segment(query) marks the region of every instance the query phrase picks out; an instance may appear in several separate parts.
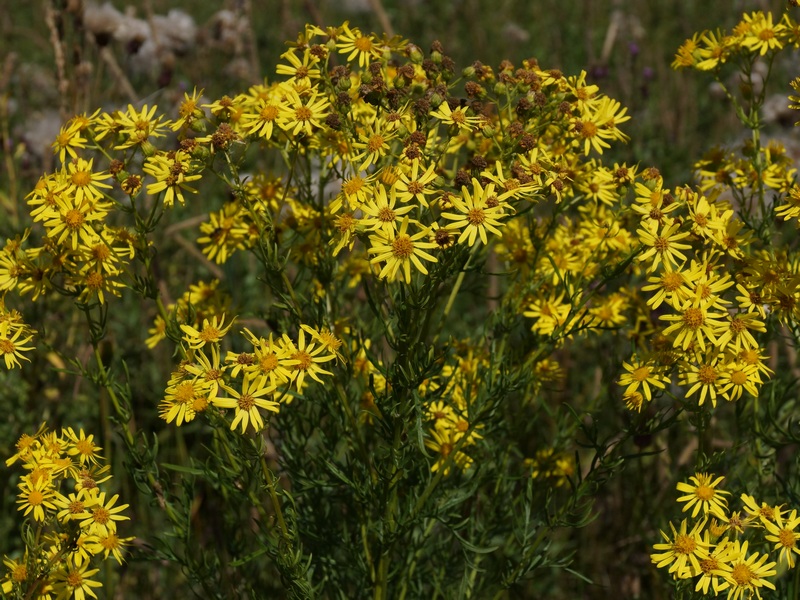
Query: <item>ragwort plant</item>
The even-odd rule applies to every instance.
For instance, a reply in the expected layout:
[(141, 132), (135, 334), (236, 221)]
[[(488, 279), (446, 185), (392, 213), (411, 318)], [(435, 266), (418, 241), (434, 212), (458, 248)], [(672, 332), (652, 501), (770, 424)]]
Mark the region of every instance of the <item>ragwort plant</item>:
[[(690, 405), (699, 436), (697, 470), (688, 480), (676, 484), (683, 513), (691, 513), (677, 525), (670, 522), (650, 559), (672, 576), (678, 597), (725, 596), (729, 598), (795, 597), (800, 589), (800, 573), (796, 567), (798, 524), (797, 461), (782, 459), (779, 454), (797, 443), (794, 355), (798, 340), (798, 290), (796, 222), (800, 195), (796, 170), (782, 143), (762, 140), (762, 112), (768, 88), (755, 67), (764, 62), (768, 76), (781, 53), (800, 47), (800, 25), (787, 13), (777, 20), (771, 13), (755, 12), (745, 15), (731, 31), (703, 31), (681, 45), (672, 67), (712, 72), (749, 135), (738, 148), (715, 148), (695, 164), (698, 191), (683, 191), (676, 202), (650, 201), (650, 215), (644, 214), (640, 236), (650, 250), (638, 258), (649, 258), (650, 306), (667, 305), (657, 344), (644, 348), (620, 379), (629, 403), (639, 410), (655, 389), (664, 389), (673, 382), (683, 387), (683, 404)], [(707, 408), (718, 404), (736, 403), (737, 430), (732, 460), (712, 447), (713, 413)], [(730, 88), (730, 72), (738, 74), (739, 89)], [(727, 478), (708, 471), (720, 468), (728, 472)], [(789, 95), (790, 108), (798, 109), (796, 96)], [(796, 92), (800, 78), (790, 82)]]
[[(284, 587), (294, 596), (369, 594), (376, 598), (493, 594), (530, 578), (538, 567), (569, 567), (569, 550), (549, 548), (554, 530), (588, 522), (593, 490), (616, 466), (600, 447), (580, 469), (571, 439), (582, 419), (542, 404), (547, 385), (561, 377), (553, 351), (623, 323), (629, 294), (614, 282), (634, 253), (634, 238), (618, 225), (619, 196), (637, 176), (635, 167), (603, 165), (597, 157), (611, 142), (624, 140), (625, 109), (578, 76), (543, 70), (534, 59), (494, 70), (477, 62), (460, 76), (438, 43), (428, 56), (406, 40), (368, 35), (346, 25), (324, 31), (310, 25), (282, 57), (276, 80), (209, 102), (198, 89), (187, 95), (172, 121), (154, 105), (80, 115), (64, 125), (53, 146), (63, 166), (42, 178), (27, 199), (33, 225), (2, 250), (4, 297), (42, 303), (57, 293), (72, 298), (85, 319), (94, 365), (63, 357), (108, 396), (136, 486), (165, 513), (165, 533), (152, 541), (151, 557), (179, 563), (191, 587), (213, 597)], [(150, 433), (133, 431), (131, 375), (124, 360), (108, 363), (100, 349), (121, 295), (140, 294), (158, 310), (145, 345), (170, 345), (175, 357), (157, 408), (165, 426), (188, 428), (202, 437), (204, 452), (183, 465), (160, 465)], [(248, 268), (258, 269), (258, 292), (236, 305), (220, 278), (196, 282), (173, 303), (164, 303), (158, 284), (160, 233), (173, 216), (210, 202), (220, 183), (226, 196), (199, 226), (196, 242), (209, 265), (228, 266), (249, 256)], [(200, 482), (222, 512), (214, 522), (219, 548), (195, 548), (191, 521)], [(9, 368), (34, 351), (35, 332), (6, 307), (2, 346)], [(170, 471), (182, 475), (182, 489), (169, 479)]]
[[(53, 145), (61, 167), (44, 175), (26, 199), (32, 224), (0, 252), (3, 305), (0, 346), (7, 368), (23, 367), (41, 345), (60, 357), (61, 373), (92, 382), (120, 437), (130, 477), (151, 506), (142, 519), (159, 528), (133, 556), (179, 566), (170, 587), (186, 586), (207, 598), (283, 592), (292, 597), (486, 597), (546, 592), (555, 577), (574, 576), (569, 530), (587, 525), (598, 488), (633, 458), (625, 442), (635, 435), (658, 433), (688, 413), (704, 439), (709, 435), (709, 404), (756, 394), (770, 372), (753, 337), (774, 323), (755, 307), (730, 314), (723, 292), (732, 287), (729, 268), (757, 279), (770, 259), (768, 245), (751, 249), (758, 212), (703, 189), (665, 189), (658, 169), (602, 162), (603, 151), (628, 138), (618, 127), (629, 119), (626, 109), (585, 79), (542, 68), (535, 59), (491, 68), (477, 62), (460, 72), (438, 42), (427, 55), (407, 40), (366, 34), (346, 24), (324, 30), (309, 25), (280, 59), (276, 79), (212, 101), (195, 88), (171, 116), (155, 105), (78, 115), (64, 125)], [(621, 339), (637, 348), (621, 376), (623, 403), (636, 412), (631, 427), (599, 426), (592, 416), (605, 396), (595, 389), (581, 404), (568, 402), (563, 364), (576, 352), (595, 352)], [(137, 342), (157, 355), (165, 346), (174, 359), (162, 371), (163, 393), (145, 397), (125, 357), (106, 351), (117, 309), (130, 297), (141, 297), (155, 318)], [(91, 361), (83, 360), (56, 331), (24, 320), (33, 307), (69, 297), (85, 322), (81, 335), (91, 347)], [(209, 273), (184, 289), (171, 289), (168, 274), (180, 268), (180, 249)], [(186, 458), (180, 465), (160, 460), (164, 439), (173, 439)], [(788, 268), (776, 275), (775, 296), (796, 294)], [(29, 578), (11, 584), (20, 598), (38, 593)], [(170, 236), (197, 225), (195, 239), (170, 246)], [(795, 313), (770, 309), (770, 317), (792, 327)], [(42, 548), (25, 539), (28, 560), (42, 561)], [(687, 398), (676, 397), (670, 379), (675, 372)], [(157, 412), (162, 425), (153, 426), (139, 411)], [(663, 306), (664, 328), (653, 310)]]

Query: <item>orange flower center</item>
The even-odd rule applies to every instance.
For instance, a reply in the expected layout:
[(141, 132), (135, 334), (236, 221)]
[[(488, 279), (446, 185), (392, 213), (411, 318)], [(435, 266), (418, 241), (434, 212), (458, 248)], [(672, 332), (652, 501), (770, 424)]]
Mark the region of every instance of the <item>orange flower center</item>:
[(298, 361), (298, 364), (294, 366), (296, 370), (306, 370), (313, 364), (313, 360), (310, 354), (304, 351), (298, 351), (291, 356), (292, 359)]
[(690, 536), (682, 534), (677, 535), (673, 544), (673, 552), (680, 554), (690, 554), (694, 552), (697, 545), (695, 540)]
[(248, 394), (244, 394), (238, 399), (237, 404), (238, 408), (243, 411), (249, 411), (255, 404), (255, 400), (252, 395)]
[(78, 570), (73, 570), (68, 573), (66, 578), (66, 582), (69, 587), (74, 588), (81, 588), (83, 584), (83, 580), (81, 574)]
[(738, 586), (744, 586), (750, 583), (755, 577), (755, 575), (748, 565), (740, 563), (733, 567), (730, 576)]
[(697, 329), (703, 325), (704, 319), (703, 311), (700, 308), (690, 307), (683, 312), (683, 321), (686, 326), (692, 329)]
[(478, 226), (482, 224), (485, 220), (485, 214), (483, 210), (479, 208), (472, 208), (467, 215), (467, 219), (470, 224), (474, 226)]
[(399, 235), (392, 243), (392, 252), (395, 257), (402, 260), (409, 258), (413, 254), (414, 246), (410, 236), (406, 235)]
[(270, 372), (278, 367), (279, 363), (278, 358), (275, 353), (271, 353), (265, 355), (260, 358), (259, 364), (261, 371), (266, 373)]
[(78, 210), (73, 208), (73, 209), (68, 210), (64, 217), (64, 221), (67, 227), (71, 229), (77, 229), (81, 227), (84, 222), (84, 217), (82, 213)]
[(794, 548), (796, 544), (796, 536), (793, 530), (785, 528), (780, 531), (778, 536), (780, 544), (786, 548)]
[(384, 207), (379, 210), (378, 215), (378, 219), (383, 222), (391, 222), (395, 220), (396, 216), (394, 211), (388, 207)]
[(369, 138), (366, 146), (369, 152), (374, 153), (380, 151), (384, 143), (384, 137), (378, 134), (374, 134)]
[(87, 185), (91, 183), (91, 172), (87, 171), (77, 171), (73, 173), (71, 179), (73, 184), (78, 187), (82, 187)]

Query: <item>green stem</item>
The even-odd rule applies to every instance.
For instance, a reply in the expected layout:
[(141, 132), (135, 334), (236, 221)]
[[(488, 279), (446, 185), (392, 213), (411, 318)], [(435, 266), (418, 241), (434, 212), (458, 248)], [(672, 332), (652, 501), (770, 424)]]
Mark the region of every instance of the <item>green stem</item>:
[(262, 472), (264, 475), (275, 513), (281, 532), (282, 537), (286, 543), (290, 543), (291, 538), (282, 512), (281, 505), (276, 492), (274, 479), (271, 471), (266, 463), (266, 459), (262, 456), (260, 461)]

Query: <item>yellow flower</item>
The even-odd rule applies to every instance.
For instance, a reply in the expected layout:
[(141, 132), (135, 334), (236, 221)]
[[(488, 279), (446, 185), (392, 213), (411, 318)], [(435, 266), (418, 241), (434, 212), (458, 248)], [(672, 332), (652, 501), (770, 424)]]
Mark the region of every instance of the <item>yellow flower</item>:
[(102, 553), (106, 560), (110, 553), (120, 565), (123, 562), (122, 555), (122, 549), (132, 541), (134, 537), (121, 538), (117, 536), (116, 532), (110, 531), (106, 533), (94, 536), (90, 544), (91, 552), (96, 555)]
[(209, 401), (210, 385), (203, 379), (184, 380), (185, 373), (181, 370), (179, 379), (172, 381), (165, 391), (165, 396), (159, 404), (159, 416), (168, 423), (175, 421), (177, 426), (181, 426), (185, 422), (191, 422), (195, 417), (197, 412), (200, 412), (206, 408)]
[(54, 502), (55, 498), (55, 492), (52, 486), (52, 482), (47, 478), (41, 478), (34, 482), (23, 480), (19, 485), (20, 492), (16, 503), (20, 504), (18, 511), (24, 511), (24, 517), (33, 512), (34, 521), (43, 522), (45, 518), (45, 509), (55, 511), (57, 507)]
[(207, 343), (217, 343), (227, 334), (235, 319), (230, 322), (227, 326), (223, 326), (225, 316), (223, 313), (218, 319), (217, 315), (212, 316), (210, 322), (208, 318), (203, 319), (202, 328), (199, 330), (191, 325), (182, 324), (181, 329), (184, 333), (184, 340), (190, 348), (196, 350), (201, 348)]
[(93, 535), (105, 535), (110, 532), (116, 531), (116, 521), (129, 520), (130, 518), (120, 513), (130, 506), (126, 504), (114, 506), (120, 496), (117, 493), (106, 501), (106, 492), (101, 492), (95, 498), (89, 510), (89, 515), (83, 518), (80, 523), (80, 527)]
[(292, 377), (292, 368), (295, 364), (291, 357), (291, 352), (281, 340), (274, 341), (271, 333), (268, 339), (257, 337), (246, 328), (242, 332), (244, 336), (253, 346), (252, 363), (242, 367), (244, 371), (259, 379), (258, 383), (259, 387), (270, 387), (277, 388), (288, 382)]
[(440, 120), (444, 124), (455, 126), (460, 130), (468, 131), (472, 131), (481, 120), (479, 117), (467, 116), (467, 108), (458, 106), (455, 108), (451, 108), (448, 102), (444, 100), (438, 108), (430, 113), (430, 116)]
[(1, 311), (0, 313), (0, 355), (2, 355), (6, 368), (11, 369), (16, 366), (21, 368), (20, 359), (30, 362), (31, 361), (20, 353), (30, 351), (34, 347), (25, 345), (33, 338), (26, 325), (20, 323), (16, 323), (9, 319), (5, 319)]
[(472, 247), (479, 236), (482, 244), (488, 244), (487, 231), (500, 236), (502, 223), (498, 220), (504, 216), (503, 208), (500, 204), (495, 192), (495, 183), (490, 183), (484, 188), (477, 179), (473, 177), (472, 182), (473, 190), (471, 194), (466, 186), (463, 186), (461, 196), (451, 196), (452, 205), (460, 212), (456, 213), (443, 212), (441, 216), (446, 219), (453, 221), (452, 227), (462, 230), (457, 243), (466, 243)]
[(314, 128), (322, 128), (330, 104), (326, 97), (320, 95), (313, 87), (307, 97), (301, 98), (295, 90), (289, 91), (280, 106), (279, 126), (291, 135), (296, 136), (302, 132), (311, 138)]
[(436, 247), (435, 243), (426, 241), (430, 229), (424, 228), (412, 235), (408, 234), (409, 220), (406, 215), (398, 232), (391, 231), (388, 235), (370, 236), (371, 246), (367, 252), (376, 255), (369, 260), (371, 264), (385, 262), (378, 277), (395, 281), (402, 267), (403, 280), (407, 283), (411, 283), (411, 269), (412, 263), (421, 273), (428, 275), (427, 270), (421, 259), (433, 262), (438, 262), (436, 258), (423, 250)]
[(669, 380), (663, 373), (661, 368), (650, 362), (643, 362), (637, 359), (629, 363), (623, 361), (623, 367), (627, 372), (620, 376), (618, 383), (623, 386), (627, 386), (624, 393), (627, 395), (638, 390), (641, 387), (647, 400), (651, 402), (652, 398), (651, 386), (661, 389), (664, 389)]
[(735, 401), (739, 399), (745, 390), (753, 397), (758, 397), (758, 387), (762, 382), (758, 372), (758, 367), (754, 364), (746, 364), (739, 360), (732, 360), (727, 362), (723, 365), (719, 380), (719, 392), (730, 401)]
[(782, 36), (785, 30), (784, 24), (780, 23), (774, 26), (771, 12), (764, 13), (759, 11), (743, 16), (743, 24), (746, 24), (748, 28), (747, 33), (742, 41), (742, 45), (747, 47), (752, 51), (764, 56), (770, 50), (780, 50), (783, 46)]
[(689, 299), (677, 307), (679, 314), (662, 315), (660, 319), (673, 323), (662, 331), (665, 336), (675, 335), (673, 346), (687, 351), (695, 342), (702, 351), (706, 351), (706, 339), (712, 344), (717, 345), (717, 332), (724, 327), (724, 313), (709, 312), (705, 306), (696, 300)]
[(467, 469), (472, 465), (473, 459), (469, 456), (460, 450), (454, 452), (455, 445), (457, 444), (457, 439), (456, 432), (452, 429), (434, 429), (430, 431), (432, 438), (425, 438), (425, 446), (437, 453), (437, 458), (431, 469), (432, 473), (442, 470), (443, 475), (447, 476), (451, 472), (453, 464), (462, 471)]
[(184, 101), (179, 105), (178, 110), (179, 119), (171, 126), (172, 131), (177, 131), (185, 127), (189, 127), (197, 120), (202, 119), (205, 115), (203, 111), (199, 106), (199, 100), (203, 93), (203, 89), (199, 90), (195, 87), (191, 95), (187, 92), (184, 93)]
[(696, 518), (702, 509), (704, 516), (710, 513), (716, 516), (724, 516), (727, 509), (727, 501), (723, 496), (730, 493), (716, 488), (724, 479), (723, 475), (715, 479), (713, 474), (697, 473), (689, 478), (692, 483), (679, 482), (676, 489), (687, 494), (678, 498), (677, 502), (686, 502), (683, 513), (694, 507), (691, 517)]
[(775, 586), (766, 578), (776, 575), (775, 562), (767, 562), (770, 556), (766, 553), (760, 556), (758, 552), (747, 555), (748, 541), (741, 543), (737, 539), (733, 544), (732, 554), (736, 557), (730, 561), (731, 570), (726, 575), (726, 580), (730, 585), (728, 593), (728, 600), (750, 599), (754, 596), (760, 599), (760, 588), (764, 587), (775, 590)]
[(434, 188), (428, 187), (436, 178), (435, 167), (434, 163), (430, 164), (421, 175), (419, 172), (421, 165), (419, 158), (415, 158), (412, 163), (411, 171), (401, 173), (400, 178), (395, 185), (397, 197), (401, 202), (410, 202), (415, 199), (418, 204), (427, 208), (428, 204), (427, 200), (425, 196), (437, 192)]
[(289, 353), (292, 367), (292, 379), (297, 390), (302, 393), (305, 376), (309, 376), (317, 382), (323, 383), (319, 375), (332, 375), (332, 373), (323, 369), (320, 364), (336, 359), (336, 355), (331, 353), (325, 344), (320, 343), (312, 337), (311, 341), (306, 342), (306, 329), (300, 328), (297, 345), (285, 333), (282, 337), (284, 346)]
[(354, 164), (362, 162), (357, 168), (359, 172), (363, 172), (372, 165), (377, 165), (381, 158), (385, 156), (390, 149), (389, 143), (396, 137), (396, 133), (381, 130), (381, 128), (376, 126), (370, 126), (368, 130), (364, 133), (359, 133), (358, 140), (352, 144), (353, 148), (362, 151), (348, 159)]
[(702, 406), (707, 395), (715, 408), (717, 397), (722, 393), (721, 386), (721, 375), (722, 373), (716, 353), (709, 356), (703, 357), (684, 365), (681, 384), (691, 386), (686, 393), (686, 399), (699, 390), (701, 394), (697, 405)]
[(690, 531), (687, 531), (687, 522), (685, 518), (681, 523), (679, 531), (675, 529), (674, 525), (670, 522), (672, 533), (671, 537), (664, 532), (660, 531), (665, 543), (654, 544), (654, 549), (661, 552), (651, 554), (651, 560), (658, 568), (669, 567), (669, 573), (674, 573), (676, 578), (686, 578), (694, 576), (701, 572), (700, 561), (708, 558), (709, 543), (701, 538), (700, 531), (705, 525), (706, 519), (696, 522)]
[(228, 385), (222, 385), (223, 389), (232, 397), (226, 398), (214, 397), (211, 404), (223, 408), (234, 408), (236, 413), (229, 429), (234, 430), (240, 424), (243, 435), (250, 423), (256, 432), (261, 431), (264, 427), (264, 421), (258, 408), (262, 408), (277, 413), (280, 409), (279, 403), (269, 398), (263, 398), (263, 396), (270, 395), (276, 390), (273, 386), (263, 386), (259, 382), (264, 380), (253, 375), (245, 374), (241, 387), (241, 391), (235, 389)]
[(243, 130), (249, 135), (256, 135), (266, 140), (270, 140), (273, 134), (274, 126), (277, 122), (281, 111), (281, 99), (285, 93), (283, 87), (279, 85), (274, 85), (270, 87), (265, 87), (254, 103), (249, 103), (242, 115), (240, 122)]
[(156, 182), (148, 185), (146, 189), (147, 194), (154, 195), (164, 191), (163, 204), (167, 207), (172, 207), (176, 197), (182, 206), (186, 203), (183, 192), (197, 193), (197, 190), (189, 186), (188, 182), (200, 180), (201, 174), (189, 174), (194, 168), (187, 153), (180, 150), (164, 154), (159, 153), (147, 158), (143, 167), (144, 172), (155, 178)]
[(74, 598), (77, 600), (85, 600), (87, 595), (93, 598), (98, 598), (92, 588), (97, 588), (102, 587), (102, 583), (89, 579), (100, 571), (98, 568), (90, 569), (88, 561), (78, 566), (74, 560), (68, 560), (55, 572), (55, 576), (52, 591), (56, 593), (58, 598)]
[(688, 259), (680, 250), (691, 249), (691, 245), (679, 242), (691, 234), (686, 231), (680, 232), (680, 223), (665, 223), (659, 235), (658, 228), (658, 222), (650, 221), (641, 225), (637, 232), (640, 240), (648, 249), (636, 258), (640, 261), (652, 260), (647, 271), (655, 271), (660, 263), (664, 264), (665, 269), (669, 271), (680, 266), (678, 261), (684, 262)]
[(775, 551), (780, 550), (780, 559), (785, 561), (790, 569), (795, 567), (795, 560), (794, 553), (800, 554), (800, 549), (797, 544), (800, 539), (800, 533), (795, 531), (800, 523), (800, 518), (797, 514), (797, 510), (793, 510), (785, 519), (780, 514), (777, 514), (774, 522), (770, 521), (764, 521), (764, 527), (770, 533), (765, 536), (766, 541), (775, 542)]
[(397, 231), (397, 223), (405, 215), (414, 209), (414, 205), (409, 205), (397, 207), (397, 191), (395, 186), (391, 187), (388, 197), (384, 184), (378, 184), (375, 188), (375, 193), (371, 201), (361, 206), (363, 216), (359, 223), (368, 231), (379, 231), (380, 235), (389, 236)]
[(743, 493), (741, 499), (744, 505), (744, 509), (748, 517), (748, 522), (757, 522), (763, 525), (768, 522), (775, 522), (782, 516), (782, 510), (781, 506), (771, 506), (763, 502), (759, 505), (753, 496)]
[(704, 540), (709, 546), (710, 550), (708, 556), (704, 559), (700, 560), (700, 576), (695, 587), (695, 591), (701, 591), (707, 595), (710, 586), (715, 595), (729, 587), (729, 585), (724, 578), (730, 574), (731, 570), (729, 562), (735, 557), (733, 544), (727, 540), (723, 539), (713, 549), (709, 541), (709, 532), (706, 530)]
[(146, 103), (139, 112), (133, 106), (129, 104), (126, 111), (117, 113), (117, 125), (119, 132), (125, 139), (122, 143), (115, 146), (115, 151), (143, 145), (152, 137), (164, 137), (162, 130), (171, 125), (166, 121), (162, 122), (163, 115), (153, 118), (158, 107), (154, 105), (150, 109)]
[(67, 152), (73, 160), (78, 158), (75, 148), (84, 149), (87, 140), (81, 136), (81, 130), (75, 123), (62, 126), (52, 146), (58, 155), (61, 162), (64, 163)]
[(342, 28), (343, 32), (339, 34), (336, 43), (336, 47), (341, 54), (347, 54), (347, 62), (351, 61), (357, 57), (360, 68), (365, 68), (372, 62), (381, 56), (372, 36), (363, 36), (358, 28), (351, 29), (346, 21)]
[(291, 83), (298, 88), (305, 88), (309, 86), (312, 79), (318, 79), (321, 73), (320, 69), (314, 66), (320, 61), (316, 56), (312, 55), (308, 47), (303, 51), (302, 60), (298, 57), (298, 53), (295, 49), (291, 49), (280, 56), (291, 64), (278, 64), (276, 68), (276, 74), (290, 76), (292, 79)]
[(72, 428), (68, 427), (65, 431), (65, 435), (70, 443), (67, 453), (70, 456), (77, 456), (80, 464), (84, 465), (88, 464), (93, 465), (97, 465), (102, 458), (98, 452), (103, 449), (94, 443), (94, 434), (86, 435), (83, 429), (80, 429), (77, 435)]

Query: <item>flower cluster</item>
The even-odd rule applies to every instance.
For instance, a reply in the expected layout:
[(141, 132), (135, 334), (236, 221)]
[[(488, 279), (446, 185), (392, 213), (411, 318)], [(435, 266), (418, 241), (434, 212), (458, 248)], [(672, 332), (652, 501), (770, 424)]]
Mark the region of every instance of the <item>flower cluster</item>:
[(718, 30), (700, 32), (684, 42), (678, 50), (672, 65), (674, 69), (691, 68), (703, 71), (714, 70), (728, 62), (732, 62), (743, 54), (763, 56), (774, 53), (788, 46), (800, 47), (800, 25), (787, 11), (776, 24), (770, 12), (756, 11), (749, 14), (744, 14), (742, 19), (729, 33)]
[[(718, 400), (735, 401), (743, 397), (755, 397), (773, 371), (766, 365), (765, 333), (774, 327), (796, 323), (800, 315), (796, 258), (790, 248), (780, 249), (784, 235), (778, 222), (800, 217), (800, 195), (796, 168), (785, 147), (777, 140), (761, 145), (759, 112), (764, 100), (763, 91), (738, 100), (730, 94), (741, 120), (754, 134), (739, 148), (729, 150), (713, 149), (695, 164), (697, 187), (664, 188), (660, 175), (635, 185), (636, 196), (632, 208), (639, 221), (637, 234), (643, 250), (637, 257), (647, 282), (640, 289), (648, 294), (646, 305), (652, 310), (646, 335), (637, 336), (638, 351), (624, 367), (626, 371), (618, 380), (624, 388), (623, 398), (627, 407), (638, 412), (662, 390), (672, 393), (675, 384), (683, 386), (684, 398), (700, 407), (708, 401), (715, 407)], [(691, 66), (703, 70), (717, 68), (735, 53), (743, 81), (753, 82), (753, 65), (768, 52), (770, 57), (786, 46), (797, 45), (800, 28), (788, 14), (775, 26), (771, 14), (755, 13), (746, 16), (730, 35), (705, 32), (683, 44), (673, 67)]]
[(29, 525), (36, 531), (35, 545), (27, 547), (24, 556), (3, 559), (8, 571), (2, 582), (3, 594), (20, 594), (26, 597), (98, 597), (93, 590), (103, 585), (92, 577), (100, 570), (96, 565), (111, 555), (121, 565), (123, 548), (134, 538), (119, 537), (117, 529), (118, 522), (130, 519), (122, 513), (129, 505), (117, 503), (120, 496), (106, 492), (111, 476), (93, 436), (67, 428), (58, 433), (49, 430), (43, 425), (34, 435), (21, 435), (16, 445), (17, 452), (5, 462), (7, 467), (21, 461), (25, 471), (19, 482), (18, 504)]
[(324, 364), (342, 358), (338, 351), (343, 342), (327, 329), (318, 330), (302, 324), (296, 340), (285, 334), (276, 339), (270, 334), (269, 338), (257, 336), (245, 328), (241, 333), (253, 350), (244, 352), (229, 351), (222, 357), (221, 343), (233, 324), (233, 320), (226, 323), (224, 314), (203, 319), (201, 326), (180, 325), (183, 332), (182, 349), (185, 358), (172, 374), (159, 407), (160, 416), (169, 423), (174, 421), (178, 426), (191, 421), (210, 407), (235, 410), (230, 426), (232, 430), (240, 426), (243, 434), (250, 425), (257, 433), (265, 427), (261, 410), (278, 413), (281, 403), (290, 403), (296, 396), (301, 396), (311, 380), (322, 383), (322, 376), (333, 374), (324, 368)]
[(683, 519), (678, 527), (670, 523), (670, 535), (662, 531), (663, 542), (655, 545), (651, 560), (659, 568), (666, 568), (675, 579), (693, 581), (695, 591), (716, 595), (727, 592), (728, 599), (761, 597), (761, 589), (775, 589), (774, 578), (777, 573), (777, 564), (792, 570), (796, 565), (796, 554), (800, 555), (797, 543), (800, 538), (798, 510), (759, 502), (753, 496), (741, 493), (741, 509), (731, 511), (726, 496), (730, 494), (719, 486), (725, 478), (706, 473), (697, 473), (687, 482), (678, 483), (677, 490), (685, 494), (677, 499), (684, 504), (683, 512), (692, 511), (690, 518)]

